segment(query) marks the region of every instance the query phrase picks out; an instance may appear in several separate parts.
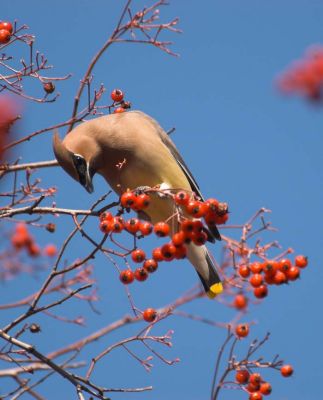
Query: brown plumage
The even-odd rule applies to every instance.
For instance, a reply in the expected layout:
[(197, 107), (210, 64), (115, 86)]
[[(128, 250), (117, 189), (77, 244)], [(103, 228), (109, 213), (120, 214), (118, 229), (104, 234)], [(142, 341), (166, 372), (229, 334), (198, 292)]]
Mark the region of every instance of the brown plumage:
[[(170, 188), (190, 190), (196, 193), (202, 198), (199, 188), (196, 182), (174, 144), (169, 137), (156, 121), (144, 113), (136, 111), (104, 116), (82, 123), (74, 129), (61, 141), (57, 133), (54, 134), (53, 146), (56, 158), (65, 171), (82, 184), (89, 192), (93, 192), (92, 178), (95, 173), (101, 174), (116, 193), (120, 194), (129, 188), (134, 189), (144, 186), (154, 187), (161, 184), (166, 185)], [(213, 297), (222, 291), (221, 281), (206, 247), (189, 244), (188, 249), (188, 258), (195, 268), (209, 297)], [(172, 200), (154, 195), (150, 205), (145, 211), (153, 223), (165, 220), (174, 213), (174, 205)], [(208, 236), (214, 241), (213, 237), (220, 239), (219, 233), (215, 227)], [(177, 221), (171, 221), (172, 233), (177, 230)], [(126, 160), (121, 170), (116, 169), (116, 165)]]

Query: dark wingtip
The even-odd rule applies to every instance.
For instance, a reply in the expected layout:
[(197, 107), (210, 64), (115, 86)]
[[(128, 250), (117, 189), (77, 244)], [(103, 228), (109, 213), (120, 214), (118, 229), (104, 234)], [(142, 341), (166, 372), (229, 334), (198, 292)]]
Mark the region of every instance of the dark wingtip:
[(208, 225), (208, 227), (210, 231), (216, 240), (217, 240), (221, 241), (222, 239), (220, 234), (216, 226), (215, 225), (213, 226)]

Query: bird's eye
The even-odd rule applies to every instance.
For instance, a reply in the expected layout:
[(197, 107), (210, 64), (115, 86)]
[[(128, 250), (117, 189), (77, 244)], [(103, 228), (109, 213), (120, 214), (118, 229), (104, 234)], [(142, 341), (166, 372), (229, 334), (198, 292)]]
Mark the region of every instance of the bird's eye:
[(84, 158), (78, 155), (74, 155), (73, 159), (74, 163), (76, 166), (80, 166), (80, 165), (84, 164), (85, 161)]

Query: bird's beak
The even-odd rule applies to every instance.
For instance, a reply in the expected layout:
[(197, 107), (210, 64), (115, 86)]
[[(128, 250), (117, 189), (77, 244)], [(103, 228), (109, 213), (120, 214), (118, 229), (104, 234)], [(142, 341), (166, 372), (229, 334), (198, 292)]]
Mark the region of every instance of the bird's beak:
[(89, 165), (87, 165), (86, 177), (86, 181), (84, 186), (88, 193), (93, 193), (94, 189), (92, 181), (92, 177), (89, 170)]

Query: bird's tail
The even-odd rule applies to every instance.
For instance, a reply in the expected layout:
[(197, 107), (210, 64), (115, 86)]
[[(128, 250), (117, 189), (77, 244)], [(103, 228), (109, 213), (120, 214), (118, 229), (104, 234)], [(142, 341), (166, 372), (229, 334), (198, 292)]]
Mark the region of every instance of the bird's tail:
[(197, 246), (191, 243), (191, 244), (187, 246), (187, 256), (188, 258), (195, 268), (197, 273), (199, 276), (207, 295), (211, 299), (215, 297), (223, 291), (223, 287), (219, 275), (217, 271), (214, 263), (210, 255), (206, 246)]

